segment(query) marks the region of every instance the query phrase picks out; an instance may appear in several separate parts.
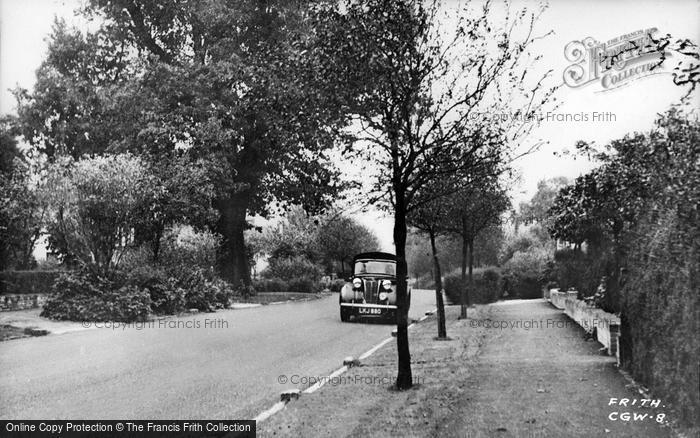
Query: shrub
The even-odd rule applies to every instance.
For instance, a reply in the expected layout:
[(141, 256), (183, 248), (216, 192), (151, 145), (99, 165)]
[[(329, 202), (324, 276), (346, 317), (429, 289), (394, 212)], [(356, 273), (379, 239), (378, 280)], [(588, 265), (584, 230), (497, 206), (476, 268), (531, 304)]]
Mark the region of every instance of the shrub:
[(461, 274), (452, 274), (445, 277), (443, 283), (444, 290), (448, 301), (452, 304), (460, 304), (460, 296), (462, 288)]
[(337, 279), (331, 281), (329, 288), (332, 292), (340, 292), (342, 288), (345, 284), (346, 282), (345, 280), (341, 278), (337, 278)]
[(502, 272), (504, 292), (513, 297), (528, 299), (541, 297), (542, 286), (546, 283), (547, 279), (545, 277), (550, 259), (548, 248), (540, 246), (529, 247), (526, 251), (516, 251), (510, 259), (504, 264)]
[(251, 284), (251, 285), (246, 286), (243, 281), (241, 281), (238, 287), (235, 289), (234, 294), (243, 298), (246, 299), (256, 295), (256, 291), (255, 287)]
[(139, 158), (128, 154), (87, 157), (73, 163), (70, 159), (58, 160), (49, 167), (44, 195), (49, 201), (55, 214), (49, 225), (52, 246), (63, 254), (80, 260), (83, 264), (92, 266), (103, 274), (107, 274), (115, 267), (124, 249), (120, 242), (129, 237), (130, 230), (140, 221), (138, 208), (149, 189), (148, 182), (148, 171), (144, 162)]
[[(501, 294), (500, 274), (493, 267), (473, 272), (473, 287), (468, 290), (470, 304), (484, 304), (496, 301), (500, 298)], [(462, 288), (461, 273), (456, 273), (445, 276), (444, 285), (444, 289), (448, 299), (452, 304), (456, 304), (460, 303), (460, 296)]]
[(144, 266), (130, 271), (127, 275), (127, 280), (129, 284), (145, 289), (149, 293), (152, 303), (151, 307), (154, 313), (161, 315), (166, 314), (176, 314), (186, 310), (185, 290), (178, 286), (176, 279), (167, 275), (164, 271), (148, 266)]
[(321, 277), (323, 273), (322, 268), (318, 265), (312, 262), (302, 255), (288, 258), (274, 258), (270, 260), (270, 264), (263, 274), (265, 277), (274, 278), (280, 278), (289, 281), (295, 278), (301, 278), (308, 279), (312, 281), (318, 281)]
[(305, 277), (296, 277), (289, 280), (288, 283), (289, 291), (294, 292), (311, 293), (315, 293), (320, 291), (320, 287), (319, 282)]
[(181, 287), (185, 290), (185, 299), (187, 308), (195, 308), (202, 311), (210, 312), (220, 308), (228, 308), (235, 294), (231, 286), (226, 282), (220, 279), (208, 275), (206, 271), (200, 269), (194, 271), (184, 280), (179, 283)]
[(153, 262), (153, 254), (150, 248), (144, 245), (130, 249), (124, 256), (122, 267), (129, 272), (130, 283), (147, 289), (151, 293), (155, 314), (172, 314), (191, 308), (207, 311), (228, 307), (232, 298), (236, 293), (229, 284), (218, 278), (213, 271), (216, 258), (216, 250), (220, 242), (220, 237), (212, 232), (196, 230), (189, 226), (176, 225), (167, 231), (161, 240), (161, 248), (158, 260)]
[(267, 292), (284, 292), (289, 291), (289, 287), (287, 282), (281, 279), (277, 278), (267, 278), (253, 281), (253, 286), (256, 291)]
[(563, 249), (555, 252), (554, 257), (554, 262), (549, 273), (550, 278), (554, 279), (562, 290), (575, 289), (580, 292), (580, 298), (592, 297), (595, 294), (603, 276), (610, 276), (613, 274), (610, 270), (610, 257), (608, 252), (600, 249), (595, 251), (587, 252), (576, 249)]
[(41, 316), (62, 320), (107, 322), (105, 321), (131, 322), (147, 320), (150, 310), (151, 300), (148, 291), (133, 285), (126, 285), (94, 274), (86, 271), (63, 273), (55, 282), (52, 295), (48, 299), (44, 306)]
[(170, 272), (174, 277), (183, 272), (190, 272), (198, 269), (211, 270), (216, 264), (216, 254), (221, 242), (221, 237), (217, 234), (204, 230), (197, 230), (189, 226), (177, 225), (166, 232), (161, 240), (161, 248), (158, 262)]

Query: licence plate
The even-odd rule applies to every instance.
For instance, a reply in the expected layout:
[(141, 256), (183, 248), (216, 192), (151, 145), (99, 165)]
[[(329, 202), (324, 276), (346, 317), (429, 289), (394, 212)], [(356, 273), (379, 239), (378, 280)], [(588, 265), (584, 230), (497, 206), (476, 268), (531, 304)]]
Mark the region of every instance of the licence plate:
[(382, 309), (380, 308), (371, 308), (361, 307), (357, 310), (359, 314), (370, 315), (381, 315), (382, 313)]

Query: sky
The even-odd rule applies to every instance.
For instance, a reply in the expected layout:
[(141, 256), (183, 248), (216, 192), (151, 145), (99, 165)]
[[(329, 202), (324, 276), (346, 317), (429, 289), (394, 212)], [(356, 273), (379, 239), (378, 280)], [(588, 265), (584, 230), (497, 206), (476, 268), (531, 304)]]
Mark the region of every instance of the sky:
[[(658, 113), (663, 112), (683, 94), (683, 90), (673, 84), (670, 73), (657, 74), (631, 81), (626, 86), (605, 91), (599, 81), (577, 88), (562, 86), (556, 96), (561, 105), (532, 134), (533, 141), (539, 139), (546, 143), (536, 151), (515, 163), (521, 178), (512, 193), (515, 204), (528, 199), (534, 194), (539, 180), (559, 176), (575, 177), (590, 170), (592, 164), (556, 154), (571, 149), (577, 140), (591, 141), (601, 145), (632, 132), (649, 130)], [(560, 82), (568, 65), (563, 51), (568, 43), (589, 37), (602, 42), (640, 30), (658, 28), (657, 36), (669, 33), (675, 37), (688, 38), (696, 43), (700, 42), (700, 0), (649, 1), (603, 0), (552, 0), (536, 27), (542, 35), (551, 30), (553, 34), (537, 43), (535, 50), (542, 55), (536, 69), (553, 69), (553, 77)], [(84, 0), (0, 0), (0, 114), (15, 112), (15, 102), (8, 89), (18, 86), (31, 89), (35, 81), (35, 72), (47, 51), (45, 40), (55, 16), (63, 17), (80, 27), (87, 27), (71, 13)], [(384, 250), (393, 250), (391, 219), (378, 212), (360, 214), (360, 220), (377, 232)], [(537, 7), (536, 1), (513, 1), (513, 9), (526, 5)], [(456, 0), (448, 0), (445, 7), (452, 8), (461, 3)]]

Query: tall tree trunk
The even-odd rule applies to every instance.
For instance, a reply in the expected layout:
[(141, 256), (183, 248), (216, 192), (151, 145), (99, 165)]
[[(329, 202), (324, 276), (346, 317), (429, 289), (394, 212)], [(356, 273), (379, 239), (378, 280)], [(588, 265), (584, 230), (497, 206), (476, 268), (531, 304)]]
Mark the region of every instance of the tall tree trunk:
[(395, 220), (393, 234), (396, 251), (397, 267), (397, 312), (396, 316), (397, 330), (398, 372), (396, 380), (396, 388), (401, 390), (412, 388), (412, 376), (408, 335), (407, 269), (406, 254), (405, 249), (407, 232), (406, 215), (405, 196), (404, 192), (395, 185), (396, 191), (396, 199)]
[(165, 226), (163, 223), (159, 222), (156, 226), (151, 239), (152, 259), (155, 263), (159, 261), (161, 246), (161, 241), (164, 234)]
[(471, 305), (471, 301), (470, 292), (474, 290), (473, 277), (473, 270), (474, 260), (473, 253), (474, 241), (473, 237), (469, 237), (468, 242), (468, 286), (466, 295), (465, 300), (467, 306)]
[(466, 217), (462, 217), (462, 253), (461, 262), (460, 303), (461, 308), (460, 315), (460, 319), (467, 319), (467, 279), (466, 275), (467, 265), (467, 247), (468, 243), (466, 238), (467, 234), (467, 230)]
[(247, 226), (246, 217), (247, 209), (250, 198), (249, 189), (231, 194), (228, 198), (217, 201), (220, 216), (217, 228), (223, 239), (219, 260), (219, 268), (223, 277), (237, 287), (242, 283), (247, 286), (251, 284), (250, 267), (248, 263), (244, 239), (244, 232)]
[(444, 339), (447, 337), (445, 319), (445, 312), (442, 292), (443, 288), (441, 274), (441, 270), (435, 242), (435, 234), (432, 229), (429, 234), (433, 257), (434, 267), (435, 292), (436, 296), (436, 303), (438, 318), (437, 317), (438, 325), (438, 339)]

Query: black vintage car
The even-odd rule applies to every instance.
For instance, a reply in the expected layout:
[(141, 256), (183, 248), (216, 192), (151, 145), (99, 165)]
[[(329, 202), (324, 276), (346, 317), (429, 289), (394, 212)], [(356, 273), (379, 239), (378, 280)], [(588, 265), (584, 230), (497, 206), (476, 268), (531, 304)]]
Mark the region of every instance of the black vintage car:
[[(339, 298), (340, 308), (340, 317), (343, 322), (348, 321), (351, 316), (375, 318), (395, 318), (396, 312), (396, 257), (392, 254), (381, 252), (369, 252), (356, 255), (353, 259), (353, 275), (341, 289)], [(410, 287), (408, 293), (408, 302), (410, 306)]]

